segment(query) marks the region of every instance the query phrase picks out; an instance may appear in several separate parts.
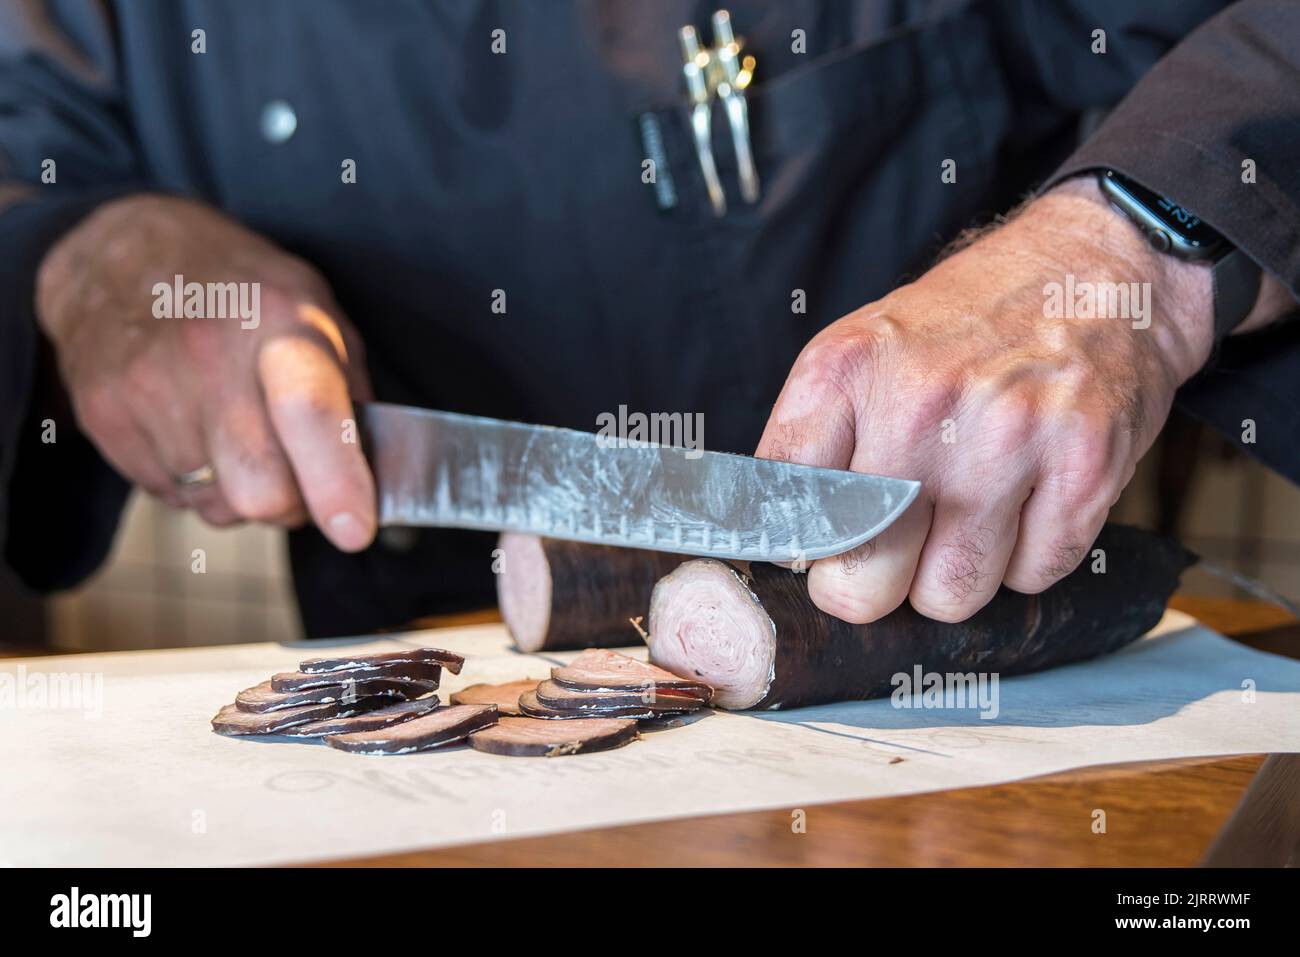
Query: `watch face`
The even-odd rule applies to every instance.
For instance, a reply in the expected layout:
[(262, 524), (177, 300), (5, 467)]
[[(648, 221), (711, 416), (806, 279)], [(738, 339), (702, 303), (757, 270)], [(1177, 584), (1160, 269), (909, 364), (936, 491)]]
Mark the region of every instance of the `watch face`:
[(1147, 228), (1164, 231), (1168, 235), (1175, 250), (1192, 259), (1210, 255), (1225, 243), (1222, 236), (1187, 208), (1113, 171), (1107, 171), (1105, 177), (1113, 201), (1117, 198), (1130, 214), (1137, 213)]

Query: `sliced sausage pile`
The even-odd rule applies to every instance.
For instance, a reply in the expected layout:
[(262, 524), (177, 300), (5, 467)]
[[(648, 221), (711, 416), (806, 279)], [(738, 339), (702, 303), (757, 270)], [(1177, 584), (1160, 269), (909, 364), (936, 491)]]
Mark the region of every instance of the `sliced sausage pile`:
[(470, 732), (495, 721), (494, 709), (442, 707), (437, 695), (442, 669), (459, 674), (464, 658), (437, 648), (418, 648), (363, 656), (311, 658), (300, 663), (298, 671), (275, 674), (267, 681), (241, 692), (212, 719), (213, 730), (223, 735), (255, 735), (274, 734), (322, 740), (333, 748), (369, 753), (402, 753), (430, 748), (465, 738)]
[(684, 715), (705, 707), (713, 691), (702, 683), (681, 678), (655, 666), (610, 651), (595, 649), (584, 652), (568, 666), (554, 668), (550, 679), (540, 682), (529, 680), (493, 685), (471, 685), (451, 698), (458, 705), (494, 705), (502, 716), (496, 726), (470, 736), (470, 746), (494, 754), (554, 756), (611, 749), (635, 740), (639, 721)]
[(713, 691), (701, 682), (683, 679), (659, 667), (602, 649), (585, 652), (567, 666), (553, 669), (551, 680), (472, 685), (453, 695), (449, 706), (442, 706), (436, 693), (443, 667), (458, 675), (464, 659), (441, 649), (423, 648), (365, 656), (310, 659), (299, 664), (299, 671), (283, 673), (241, 693), (211, 720), (218, 734), (241, 736), (275, 734), (319, 740), (338, 750), (364, 754), (404, 754), (429, 750), (466, 739), (477, 750), (500, 755), (549, 757), (617, 748), (637, 738), (637, 721), (684, 715), (705, 707)]
[(519, 709), (526, 716), (545, 719), (578, 719), (592, 717), (615, 717), (635, 719), (654, 719), (690, 713), (704, 707), (712, 694), (711, 688), (700, 682), (681, 678), (659, 667), (605, 649), (588, 649), (567, 666), (552, 669), (552, 678), (538, 684), (534, 690), (525, 692), (519, 698)]

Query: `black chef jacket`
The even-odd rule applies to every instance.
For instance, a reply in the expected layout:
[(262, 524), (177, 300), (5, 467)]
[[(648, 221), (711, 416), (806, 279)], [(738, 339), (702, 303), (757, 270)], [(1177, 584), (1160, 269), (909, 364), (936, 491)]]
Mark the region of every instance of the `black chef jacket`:
[[(593, 430), (602, 411), (702, 412), (707, 448), (751, 452), (794, 356), (820, 328), (921, 272), (959, 229), (1001, 211), (1050, 176), (1108, 164), (1190, 206), (1295, 291), (1300, 280), (1300, 5), (1282, 0), (1181, 0), (801, 0), (729, 2), (735, 28), (759, 62), (748, 104), (763, 199), (753, 207), (741, 201), (728, 131), (718, 115), (713, 142), (730, 211), (714, 217), (689, 132), (677, 31), (684, 23), (706, 28), (714, 5), (686, 0), (501, 0), (50, 0), (0, 0), (0, 187), (31, 184), (31, 197), (0, 214), (0, 532), (6, 562), (38, 590), (72, 586), (103, 561), (128, 489), (78, 433), (32, 314), (32, 273), (48, 245), (104, 199), (134, 190), (169, 190), (211, 203), (320, 267), (364, 339), (377, 396), (388, 401)], [(490, 535), (432, 530), (345, 556), (311, 527), (290, 535), (296, 586), (309, 635), (357, 633), (400, 624), (424, 613), (491, 603)], [(1239, 437), (1242, 416), (1258, 420), (1255, 454), (1297, 475), (1297, 341), (1284, 329), (1263, 346), (1228, 349), (1185, 397), (1193, 408)], [(1122, 103), (1078, 153), (1080, 118)], [(1244, 187), (1237, 172), (1243, 157), (1257, 161), (1257, 183)], [(39, 441), (44, 418), (60, 423), (57, 444)], [(41, 183), (42, 161), (57, 161), (57, 182)], [(341, 181), (344, 161), (355, 161), (356, 183)], [(656, 160), (655, 183), (643, 180), (645, 158)]]

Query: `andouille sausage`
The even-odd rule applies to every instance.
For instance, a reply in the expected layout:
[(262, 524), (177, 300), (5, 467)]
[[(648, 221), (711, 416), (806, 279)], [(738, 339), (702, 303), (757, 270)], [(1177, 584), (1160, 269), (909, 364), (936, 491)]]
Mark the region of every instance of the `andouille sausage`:
[[(747, 573), (723, 562), (708, 559), (685, 562), (656, 585), (649, 616), (651, 660), (673, 672), (702, 680), (715, 689), (714, 703), (730, 709), (774, 709), (890, 695), (894, 676), (920, 665), (928, 672), (950, 673), (991, 672), (1012, 675), (1045, 669), (1109, 653), (1139, 638), (1159, 621), (1182, 572), (1196, 558), (1175, 542), (1130, 526), (1107, 525), (1078, 569), (1039, 595), (1025, 595), (1002, 587), (982, 610), (964, 622), (950, 624), (927, 619), (906, 604), (877, 622), (865, 625), (849, 624), (818, 609), (809, 598), (806, 575), (767, 564), (754, 564)], [(1095, 571), (1097, 548), (1104, 555), (1105, 573)]]
[(647, 614), (650, 596), (656, 582), (686, 559), (682, 556), (663, 552), (587, 544), (506, 532), (500, 539), (503, 564), (497, 582), (499, 604), (507, 628), (521, 650), (528, 652), (636, 645), (642, 640), (630, 620)]

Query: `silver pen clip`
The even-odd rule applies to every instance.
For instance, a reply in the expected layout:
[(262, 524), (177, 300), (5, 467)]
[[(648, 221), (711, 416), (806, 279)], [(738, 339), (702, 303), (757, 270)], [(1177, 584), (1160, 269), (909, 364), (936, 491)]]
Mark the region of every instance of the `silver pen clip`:
[(757, 59), (751, 55), (741, 56), (741, 44), (736, 40), (727, 9), (714, 12), (712, 20), (715, 48), (711, 59), (713, 67), (717, 72), (713, 84), (722, 102), (731, 131), (736, 158), (742, 198), (750, 205), (759, 201), (760, 185), (752, 153), (745, 91), (752, 81)]
[(726, 199), (713, 155), (711, 133), (712, 116), (711, 105), (712, 93), (709, 80), (711, 53), (701, 48), (695, 27), (688, 25), (681, 28), (679, 35), (684, 61), (683, 71), (692, 108), (691, 123), (697, 153), (711, 204), (715, 215), (720, 217), (726, 214)]

